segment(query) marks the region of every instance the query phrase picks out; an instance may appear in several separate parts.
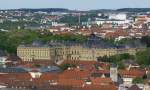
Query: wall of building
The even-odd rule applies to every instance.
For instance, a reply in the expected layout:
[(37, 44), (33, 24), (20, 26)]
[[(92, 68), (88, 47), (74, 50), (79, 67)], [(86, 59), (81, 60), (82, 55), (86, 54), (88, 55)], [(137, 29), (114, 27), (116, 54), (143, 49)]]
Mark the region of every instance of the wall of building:
[(50, 49), (52, 48), (46, 47), (18, 47), (17, 50), (17, 54), (23, 61), (27, 61), (40, 60), (50, 60), (51, 58), (51, 50)]
[(129, 53), (129, 54), (133, 55), (138, 51), (142, 49), (131, 48), (127, 49), (122, 49), (110, 48), (106, 49), (98, 48), (90, 48), (79, 46), (58, 46), (56, 47), (50, 47), (52, 48), (48, 47), (18, 47), (17, 51), (17, 55), (23, 60), (25, 61), (40, 60), (52, 60), (56, 61), (65, 60), (75, 60), (92, 61), (96, 61), (97, 59), (97, 57), (101, 56), (105, 56), (105, 55), (109, 56), (117, 54)]

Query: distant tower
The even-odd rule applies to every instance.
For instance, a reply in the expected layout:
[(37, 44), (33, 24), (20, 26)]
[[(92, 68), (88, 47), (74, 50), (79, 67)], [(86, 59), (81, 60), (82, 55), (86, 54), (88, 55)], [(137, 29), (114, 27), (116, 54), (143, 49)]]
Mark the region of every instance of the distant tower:
[(78, 21), (79, 26), (80, 26), (81, 20), (81, 16), (79, 12)]
[(91, 28), (90, 27), (91, 21), (91, 18), (88, 18), (87, 27)]
[(117, 82), (118, 80), (118, 74), (117, 65), (113, 64), (110, 68), (110, 78), (111, 78), (113, 82)]

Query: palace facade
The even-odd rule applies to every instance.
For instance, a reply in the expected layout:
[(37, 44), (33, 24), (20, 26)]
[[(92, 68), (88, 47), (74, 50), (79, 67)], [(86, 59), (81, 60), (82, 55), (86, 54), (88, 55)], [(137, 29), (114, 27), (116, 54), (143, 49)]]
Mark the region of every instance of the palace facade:
[(132, 55), (135, 55), (137, 51), (143, 50), (143, 48), (119, 48), (121, 49), (113, 48), (91, 48), (80, 46), (65, 46), (62, 45), (58, 46), (41, 46), (37, 47), (31, 46), (19, 46), (17, 49), (17, 55), (24, 61), (42, 60), (52, 60), (56, 61), (65, 60), (75, 60), (92, 61), (96, 61), (99, 56), (105, 56), (105, 55), (109, 56), (119, 54), (128, 53)]

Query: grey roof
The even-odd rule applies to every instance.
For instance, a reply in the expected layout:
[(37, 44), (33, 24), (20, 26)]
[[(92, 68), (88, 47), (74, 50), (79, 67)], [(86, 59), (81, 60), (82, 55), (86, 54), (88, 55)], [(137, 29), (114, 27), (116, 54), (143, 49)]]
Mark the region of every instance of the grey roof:
[(9, 67), (5, 68), (0, 68), (0, 72), (3, 73), (26, 73), (27, 71), (25, 69), (16, 67)]
[(61, 70), (59, 67), (55, 66), (47, 66), (49, 67), (44, 67), (40, 68), (40, 72), (44, 73), (47, 72), (60, 72)]
[(87, 48), (116, 48), (116, 46), (112, 44), (109, 43), (103, 39), (94, 35), (93, 33), (90, 37), (88, 37), (87, 41), (83, 42), (85, 43), (80, 43), (76, 41), (55, 41), (51, 42), (53, 41), (49, 42), (50, 47), (51, 46), (77, 46), (75, 45), (79, 46), (79, 45), (84, 47)]
[[(43, 73), (50, 72), (54, 73), (61, 72), (61, 69), (59, 67), (55, 66), (50, 66), (46, 67), (36, 68), (37, 71)], [(33, 69), (31, 68), (21, 67), (20, 65), (20, 67), (25, 69), (27, 72), (31, 72)], [(35, 67), (34, 69), (35, 70)]]
[(20, 45), (17, 47), (42, 47), (40, 48), (45, 47), (50, 47), (52, 46), (46, 45), (42, 45), (38, 46), (34, 45)]
[(95, 36), (97, 35), (92, 34), (89, 38), (88, 36), (88, 39), (86, 43), (84, 43), (85, 48), (86, 47), (93, 48), (115, 48), (116, 46), (110, 43), (109, 43), (103, 39), (99, 37)]
[(140, 47), (144, 47), (142, 43), (141, 44), (139, 40), (135, 40), (135, 41), (124, 44), (118, 44), (118, 45), (111, 43), (108, 41), (104, 39), (93, 34), (91, 34), (87, 39), (85, 42), (81, 43), (77, 41), (74, 40), (70, 41), (72, 40), (65, 41), (61, 40), (57, 40), (53, 41), (53, 40), (48, 42), (48, 44), (44, 44), (40, 41), (34, 41), (32, 45), (21, 45), (18, 47), (52, 47), (67, 46), (81, 46), (87, 48), (105, 48), (103, 49), (108, 48), (127, 48)]
[(131, 87), (126, 90), (143, 90), (141, 89), (136, 85), (132, 85)]

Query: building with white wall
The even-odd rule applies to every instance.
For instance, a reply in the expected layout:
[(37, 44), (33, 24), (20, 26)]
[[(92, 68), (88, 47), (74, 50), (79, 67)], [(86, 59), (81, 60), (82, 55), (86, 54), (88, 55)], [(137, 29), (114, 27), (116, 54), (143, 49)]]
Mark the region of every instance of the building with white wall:
[(93, 21), (92, 24), (103, 25), (101, 24), (108, 23), (121, 25), (122, 24), (127, 24), (131, 22), (130, 20), (120, 20), (108, 19), (100, 19)]
[(126, 20), (127, 19), (127, 15), (124, 13), (120, 13), (118, 14), (111, 14), (109, 15), (109, 19), (122, 20)]

